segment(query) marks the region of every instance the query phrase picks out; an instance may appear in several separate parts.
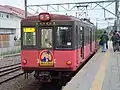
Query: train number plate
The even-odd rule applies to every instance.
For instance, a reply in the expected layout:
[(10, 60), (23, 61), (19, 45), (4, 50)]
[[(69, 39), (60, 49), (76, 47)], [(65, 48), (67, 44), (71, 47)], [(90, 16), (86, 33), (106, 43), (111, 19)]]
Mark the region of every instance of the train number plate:
[(40, 60), (40, 66), (53, 66), (55, 64), (52, 62), (41, 62)]

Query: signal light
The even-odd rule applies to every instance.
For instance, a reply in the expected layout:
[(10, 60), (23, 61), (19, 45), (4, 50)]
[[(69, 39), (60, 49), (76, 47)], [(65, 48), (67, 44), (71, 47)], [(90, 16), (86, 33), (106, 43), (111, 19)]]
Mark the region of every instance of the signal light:
[(71, 65), (72, 63), (69, 59), (66, 63), (67, 65)]

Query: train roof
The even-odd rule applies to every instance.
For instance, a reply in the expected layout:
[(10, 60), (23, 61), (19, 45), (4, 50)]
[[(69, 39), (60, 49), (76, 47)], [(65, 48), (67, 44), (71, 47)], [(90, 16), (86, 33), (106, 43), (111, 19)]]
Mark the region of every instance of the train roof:
[[(51, 16), (51, 20), (53, 21), (57, 21), (55, 20), (59, 21), (63, 21), (61, 20), (66, 21), (64, 20), (69, 21), (78, 21), (82, 23), (88, 24), (92, 24), (93, 25), (92, 21), (91, 23), (90, 20), (86, 19), (80, 19), (76, 17), (72, 16), (64, 15), (54, 14), (50, 14)], [(39, 15), (35, 15), (37, 16), (30, 16), (22, 20), (23, 21), (41, 21), (39, 19)]]

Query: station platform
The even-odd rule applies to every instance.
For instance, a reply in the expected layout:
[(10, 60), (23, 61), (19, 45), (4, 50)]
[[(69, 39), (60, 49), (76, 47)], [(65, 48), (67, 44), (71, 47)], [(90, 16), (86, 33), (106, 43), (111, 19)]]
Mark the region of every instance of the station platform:
[(93, 56), (83, 68), (71, 79), (71, 81), (67, 83), (67, 85), (61, 90), (120, 90), (120, 52), (114, 52), (112, 48), (112, 43), (113, 42), (109, 41), (109, 49), (105, 52), (101, 52), (101, 49), (99, 49), (97, 53)]

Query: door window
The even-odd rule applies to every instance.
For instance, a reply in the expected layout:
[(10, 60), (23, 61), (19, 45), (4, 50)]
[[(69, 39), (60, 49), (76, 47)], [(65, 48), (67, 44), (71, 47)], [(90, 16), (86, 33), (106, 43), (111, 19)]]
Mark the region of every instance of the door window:
[(52, 48), (52, 29), (41, 29), (41, 47), (44, 48)]

